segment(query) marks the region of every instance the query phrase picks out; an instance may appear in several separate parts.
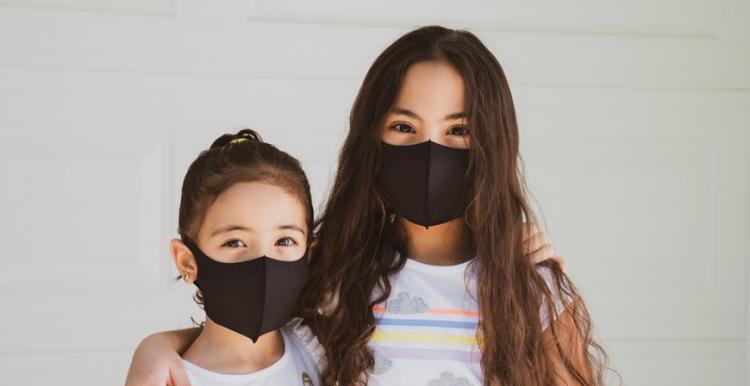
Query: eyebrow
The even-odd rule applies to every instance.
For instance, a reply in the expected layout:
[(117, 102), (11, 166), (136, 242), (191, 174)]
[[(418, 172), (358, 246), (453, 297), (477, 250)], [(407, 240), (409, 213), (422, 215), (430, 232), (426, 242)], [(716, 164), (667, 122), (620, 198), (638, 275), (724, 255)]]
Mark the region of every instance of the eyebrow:
[(228, 225), (223, 227), (215, 229), (210, 235), (211, 237), (222, 233), (225, 233), (237, 230), (247, 231), (251, 231), (251, 229), (249, 228), (238, 225)]
[[(223, 233), (225, 233), (237, 230), (252, 232), (253, 229), (238, 225), (228, 225), (223, 227), (215, 229), (210, 235), (210, 237)], [(283, 230), (292, 230), (297, 231), (305, 235), (305, 231), (297, 225), (281, 225), (276, 229)]]
[[(420, 120), (422, 119), (415, 113), (409, 110), (404, 108), (396, 107), (391, 110), (392, 113), (407, 116)], [(466, 112), (458, 112), (456, 113), (450, 114), (445, 117), (444, 120), (450, 120), (466, 118), (469, 116)]]
[(281, 225), (283, 226), (279, 226), (278, 229), (283, 230), (292, 230), (300, 232), (304, 236), (306, 233), (303, 229), (298, 226), (294, 225)]

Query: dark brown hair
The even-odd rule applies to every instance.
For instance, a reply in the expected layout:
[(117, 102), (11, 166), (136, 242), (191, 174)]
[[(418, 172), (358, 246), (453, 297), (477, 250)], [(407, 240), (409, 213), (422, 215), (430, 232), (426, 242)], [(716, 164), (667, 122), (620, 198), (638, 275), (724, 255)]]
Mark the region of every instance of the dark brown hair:
[[(380, 130), (399, 93), (406, 71), (415, 62), (440, 61), (450, 64), (464, 77), (469, 133), (471, 137), (469, 174), (473, 196), (464, 218), (471, 231), (476, 256), (477, 290), (481, 321), (478, 336), (482, 353), (481, 365), (486, 385), (554, 385), (555, 372), (549, 355), (559, 355), (568, 371), (582, 384), (603, 384), (603, 367), (598, 361), (607, 357), (592, 337), (590, 317), (576, 289), (555, 263), (549, 263), (557, 290), (573, 300), (568, 307), (581, 341), (574, 349), (584, 353), (585, 368), (575, 367), (571, 356), (556, 338), (554, 354), (543, 348), (540, 307), (545, 307), (553, 315), (554, 305), (552, 292), (524, 252), (522, 235), (523, 221), (533, 222), (534, 217), (527, 201), (519, 149), (519, 136), (514, 106), (507, 80), (499, 62), (476, 36), (466, 31), (431, 26), (417, 29), (396, 40), (375, 61), (366, 75), (350, 113), (350, 129), (339, 156), (338, 172), (327, 204), (317, 223), (316, 243), (311, 260), (311, 281), (303, 294), (302, 313), (316, 332), (325, 350), (327, 366), (323, 374), (324, 384), (343, 386), (365, 384), (374, 360), (366, 345), (376, 326), (373, 306), (386, 300), (390, 294), (389, 276), (402, 268), (406, 257), (404, 234), (397, 222), (389, 223), (390, 213), (377, 182), (381, 144)], [(370, 298), (376, 288), (382, 291), (382, 297)], [(550, 332), (557, 337), (556, 323), (551, 323)]]
[(306, 210), (306, 224), (308, 228), (308, 242), (311, 238), (313, 226), (313, 211), (309, 184), (306, 176), (298, 160), (270, 144), (263, 142), (259, 134), (252, 129), (244, 129), (235, 134), (225, 134), (216, 139), (208, 149), (200, 153), (190, 166), (183, 181), (179, 215), (179, 226), (178, 231), (181, 236), (196, 240), (198, 231), (208, 209), (220, 194), (236, 183), (260, 181), (281, 187), (298, 198)]

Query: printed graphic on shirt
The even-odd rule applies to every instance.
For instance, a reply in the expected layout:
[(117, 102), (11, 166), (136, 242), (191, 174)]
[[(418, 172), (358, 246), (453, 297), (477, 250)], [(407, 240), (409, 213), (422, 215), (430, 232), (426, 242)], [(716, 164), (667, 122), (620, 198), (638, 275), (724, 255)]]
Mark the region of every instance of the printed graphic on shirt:
[(373, 355), (375, 363), (372, 372), (374, 374), (383, 374), (391, 368), (392, 364), (392, 360), (384, 356), (378, 351), (373, 351)]
[(439, 378), (431, 380), (428, 382), (427, 386), (474, 386), (467, 378), (461, 377), (456, 378), (452, 373), (448, 372), (442, 372)]
[(390, 363), (385, 364), (392, 359), (445, 360), (473, 363), (479, 363), (481, 356), (477, 343), (476, 334), (479, 313), (474, 309), (465, 310), (459, 309), (431, 309), (422, 298), (401, 290), (395, 298), (387, 302), (387, 307), (377, 306), (373, 308), (378, 319), (378, 327), (371, 337), (370, 345), (374, 350), (377, 371), (384, 372), (390, 367)]
[(412, 298), (408, 292), (403, 291), (398, 293), (396, 298), (387, 301), (387, 307), (389, 312), (396, 314), (407, 314), (422, 313), (426, 311), (428, 307), (423, 298), (417, 297)]

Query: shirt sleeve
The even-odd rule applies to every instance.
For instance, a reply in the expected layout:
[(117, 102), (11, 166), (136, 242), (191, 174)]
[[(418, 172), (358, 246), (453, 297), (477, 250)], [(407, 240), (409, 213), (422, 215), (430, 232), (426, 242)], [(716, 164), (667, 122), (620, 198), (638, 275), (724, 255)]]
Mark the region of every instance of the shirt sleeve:
[(289, 329), (302, 345), (303, 347), (313, 360), (318, 371), (318, 373), (322, 373), (326, 365), (324, 350), (318, 339), (309, 327), (301, 323), (303, 319), (298, 317), (291, 320), (285, 327)]
[(552, 295), (552, 300), (554, 307), (554, 314), (550, 317), (548, 308), (545, 301), (540, 305), (540, 317), (542, 324), (542, 330), (546, 330), (552, 321), (557, 318), (572, 301), (573, 299), (570, 295), (564, 294), (560, 292), (555, 282), (554, 275), (550, 267), (543, 266), (537, 266), (537, 272), (544, 280)]

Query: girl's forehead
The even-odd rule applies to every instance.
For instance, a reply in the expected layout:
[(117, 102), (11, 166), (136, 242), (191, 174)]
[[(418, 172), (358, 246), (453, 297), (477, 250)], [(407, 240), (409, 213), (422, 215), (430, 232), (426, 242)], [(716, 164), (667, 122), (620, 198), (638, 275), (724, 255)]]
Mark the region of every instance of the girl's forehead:
[(463, 111), (465, 101), (465, 92), (463, 78), (453, 66), (444, 62), (421, 62), (411, 65), (405, 76), (400, 91), (396, 100), (396, 107), (405, 108), (420, 115), (444, 113), (450, 110), (448, 114)]
[(297, 196), (278, 186), (264, 182), (241, 182), (233, 185), (219, 195), (212, 205), (208, 208), (203, 224), (208, 228), (219, 226), (228, 223), (235, 223), (242, 226), (259, 230), (274, 229), (282, 225), (294, 225), (306, 229), (305, 212), (305, 207)]

